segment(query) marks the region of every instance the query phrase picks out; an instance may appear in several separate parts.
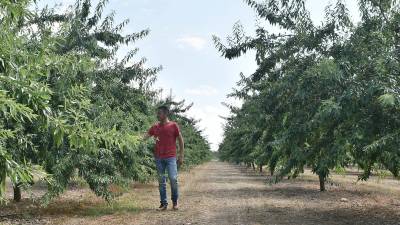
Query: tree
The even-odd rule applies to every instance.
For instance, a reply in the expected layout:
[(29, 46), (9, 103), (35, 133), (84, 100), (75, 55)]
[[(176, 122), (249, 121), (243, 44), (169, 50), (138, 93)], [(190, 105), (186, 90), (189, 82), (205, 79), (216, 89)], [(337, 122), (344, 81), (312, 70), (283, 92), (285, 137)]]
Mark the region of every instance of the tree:
[[(363, 21), (356, 25), (352, 24), (345, 3), (340, 0), (326, 8), (325, 21), (320, 25), (315, 25), (311, 20), (303, 0), (268, 0), (262, 3), (249, 0), (245, 2), (255, 9), (259, 17), (280, 28), (279, 32), (271, 32), (261, 26), (257, 28), (255, 37), (246, 36), (240, 24), (234, 25), (234, 35), (228, 38), (228, 48), (218, 38), (214, 37), (216, 46), (226, 58), (231, 59), (240, 56), (250, 50), (255, 50), (258, 67), (254, 74), (248, 77), (242, 76), (239, 89), (231, 95), (243, 99), (244, 103), (241, 108), (233, 111), (225, 129), (225, 139), (220, 147), (221, 156), (227, 159), (246, 162), (251, 159), (270, 165), (271, 173), (278, 167), (279, 173), (275, 175), (275, 182), (286, 176), (295, 177), (304, 171), (304, 167), (309, 167), (319, 176), (321, 192), (325, 190), (325, 182), (332, 169), (346, 166), (351, 162), (357, 163), (365, 172), (361, 179), (367, 179), (373, 169), (382, 166), (398, 177), (399, 165), (399, 152), (396, 146), (397, 127), (396, 110), (398, 102), (397, 80), (398, 64), (398, 25), (399, 14), (397, 1), (386, 1), (362, 0), (358, 2)], [(261, 134), (253, 141), (249, 135), (242, 135), (248, 129)], [(251, 143), (244, 150), (235, 147), (245, 145)]]
[[(78, 176), (85, 180), (93, 192), (108, 201), (120, 193), (111, 192), (112, 185), (126, 186), (132, 180), (144, 182), (155, 178), (155, 170), (152, 158), (152, 143), (142, 142), (140, 137), (155, 119), (154, 112), (156, 108), (158, 96), (152, 85), (161, 67), (146, 68), (144, 58), (136, 62), (132, 59), (138, 50), (134, 49), (122, 59), (117, 59), (117, 50), (122, 47), (145, 37), (150, 31), (146, 30), (124, 36), (121, 31), (128, 21), (114, 26), (114, 13), (103, 18), (102, 12), (108, 1), (100, 1), (93, 11), (89, 0), (79, 0), (65, 12), (59, 13), (47, 7), (40, 11), (30, 11), (28, 8), (32, 1), (20, 1), (16, 5), (12, 1), (4, 0), (1, 3), (1, 27), (3, 31), (0, 37), (0, 80), (0, 197), (4, 197), (6, 176), (10, 177), (14, 187), (15, 200), (21, 200), (21, 187), (30, 185), (36, 177), (47, 180), (49, 192), (44, 196), (44, 204), (59, 195), (67, 188), (72, 177)], [(192, 165), (206, 161), (209, 150), (208, 143), (196, 127), (196, 121), (186, 122), (184, 126), (191, 137), (186, 145), (202, 149), (190, 149), (205, 155), (189, 154), (186, 159)], [(189, 121), (186, 117), (181, 116), (182, 120)]]
[(14, 187), (14, 200), (19, 201), (21, 198), (21, 186), (32, 184), (34, 176), (45, 178), (45, 175), (39, 166), (32, 163), (29, 159), (37, 149), (33, 142), (35, 134), (33, 130), (34, 125), (45, 126), (46, 122), (43, 119), (49, 111), (48, 105), (51, 91), (41, 80), (44, 78), (46, 61), (50, 59), (47, 55), (40, 52), (31, 53), (29, 47), (29, 42), (27, 38), (14, 35), (19, 29), (21, 18), (28, 18), (30, 15), (26, 9), (28, 5), (28, 1), (20, 1), (16, 4), (9, 1), (1, 1), (0, 6), (2, 23), (0, 24), (2, 31), (0, 35), (1, 44), (0, 49), (0, 146), (0, 182), (1, 186), (0, 191), (0, 198), (4, 197), (6, 177), (8, 176), (12, 182)]

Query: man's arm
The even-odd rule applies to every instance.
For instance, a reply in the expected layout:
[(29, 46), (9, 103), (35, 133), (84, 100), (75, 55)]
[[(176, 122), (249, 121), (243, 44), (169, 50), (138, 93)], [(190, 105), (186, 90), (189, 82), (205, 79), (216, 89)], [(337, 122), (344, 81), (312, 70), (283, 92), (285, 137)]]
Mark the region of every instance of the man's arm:
[(178, 140), (179, 144), (178, 142), (179, 146), (179, 155), (178, 162), (181, 166), (183, 164), (184, 158), (184, 141), (181, 133), (179, 133)]

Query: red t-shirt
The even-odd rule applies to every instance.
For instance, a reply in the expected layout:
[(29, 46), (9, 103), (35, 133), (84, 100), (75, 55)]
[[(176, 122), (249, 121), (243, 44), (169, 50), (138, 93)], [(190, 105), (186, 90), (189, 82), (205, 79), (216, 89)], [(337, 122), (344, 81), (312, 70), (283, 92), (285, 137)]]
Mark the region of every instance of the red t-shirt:
[(156, 143), (155, 147), (154, 152), (155, 157), (160, 158), (165, 158), (176, 157), (176, 139), (179, 135), (180, 131), (179, 126), (174, 122), (171, 121), (165, 124), (158, 123), (154, 125), (148, 130), (148, 135), (156, 137)]

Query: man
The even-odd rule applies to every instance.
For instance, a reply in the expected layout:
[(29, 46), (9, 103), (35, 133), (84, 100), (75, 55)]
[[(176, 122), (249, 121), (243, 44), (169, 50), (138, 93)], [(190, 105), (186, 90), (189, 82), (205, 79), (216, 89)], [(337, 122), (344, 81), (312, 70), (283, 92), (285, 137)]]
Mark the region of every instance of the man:
[(166, 210), (168, 205), (167, 198), (165, 169), (167, 172), (171, 187), (171, 198), (174, 210), (178, 210), (178, 199), (179, 195), (178, 190), (178, 182), (176, 144), (176, 139), (178, 139), (179, 145), (179, 152), (178, 163), (181, 167), (183, 163), (184, 149), (184, 142), (178, 124), (169, 120), (169, 108), (165, 106), (160, 106), (158, 109), (157, 115), (159, 122), (154, 125), (150, 128), (145, 136), (146, 140), (151, 137), (156, 138), (156, 143), (154, 153), (158, 176), (160, 199), (160, 210)]

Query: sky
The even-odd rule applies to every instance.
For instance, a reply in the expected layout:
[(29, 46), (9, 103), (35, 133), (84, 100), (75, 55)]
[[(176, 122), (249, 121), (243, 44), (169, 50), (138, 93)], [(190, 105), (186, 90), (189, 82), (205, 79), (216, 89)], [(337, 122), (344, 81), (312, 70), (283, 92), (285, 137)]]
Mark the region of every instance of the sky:
[[(150, 32), (149, 36), (122, 50), (121, 55), (129, 49), (136, 47), (140, 49), (138, 56), (147, 58), (147, 67), (162, 65), (163, 69), (158, 75), (155, 87), (165, 89), (164, 96), (169, 95), (170, 89), (177, 100), (185, 99), (187, 103), (195, 103), (188, 115), (200, 121), (199, 126), (204, 132), (214, 151), (218, 149), (218, 144), (223, 140), (223, 126), (224, 120), (220, 117), (229, 116), (229, 110), (220, 103), (240, 104), (238, 100), (226, 98), (239, 80), (239, 75), (242, 71), (246, 77), (257, 69), (253, 53), (249, 53), (238, 59), (230, 60), (224, 59), (214, 46), (211, 35), (215, 35), (223, 39), (232, 33), (232, 26), (239, 20), (249, 35), (254, 34), (257, 19), (254, 11), (242, 0), (110, 0), (104, 14), (115, 11), (117, 23), (129, 18), (130, 22), (125, 28), (124, 32), (130, 33), (149, 28)], [(306, 6), (310, 11), (312, 19), (316, 22), (320, 22), (324, 14), (324, 9), (331, 0), (308, 0)], [(43, 0), (38, 3), (40, 7), (47, 4), (52, 7), (55, 3), (61, 4), (60, 11), (75, 0)], [(346, 0), (352, 16), (356, 21), (358, 17), (356, 0)]]

